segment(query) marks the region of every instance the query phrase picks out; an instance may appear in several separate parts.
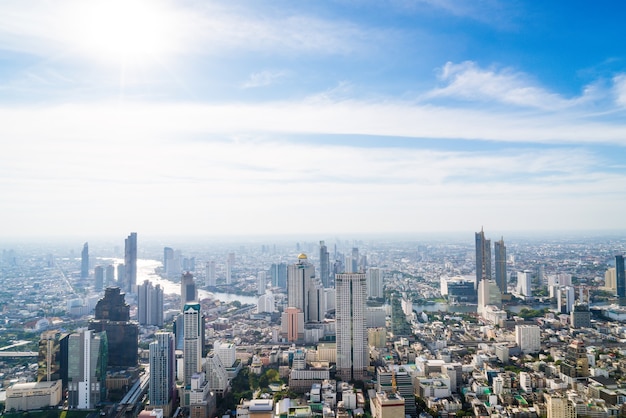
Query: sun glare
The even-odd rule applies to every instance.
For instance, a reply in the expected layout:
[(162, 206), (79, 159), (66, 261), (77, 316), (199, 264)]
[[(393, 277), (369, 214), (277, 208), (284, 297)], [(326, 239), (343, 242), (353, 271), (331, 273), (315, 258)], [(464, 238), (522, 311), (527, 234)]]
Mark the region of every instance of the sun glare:
[(76, 41), (84, 52), (98, 59), (120, 63), (136, 65), (159, 58), (165, 55), (176, 51), (176, 25), (175, 12), (164, 7), (164, 3), (158, 1), (138, 0), (106, 0), (81, 3), (81, 7), (77, 14), (77, 37)]

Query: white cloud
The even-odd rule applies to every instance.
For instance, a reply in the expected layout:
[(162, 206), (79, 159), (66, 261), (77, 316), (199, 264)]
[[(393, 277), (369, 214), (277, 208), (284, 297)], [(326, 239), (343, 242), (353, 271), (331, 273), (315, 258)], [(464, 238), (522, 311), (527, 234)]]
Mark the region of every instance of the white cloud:
[(242, 84), (242, 88), (247, 89), (252, 88), (263, 87), (268, 86), (274, 84), (279, 80), (287, 76), (287, 71), (262, 71), (255, 73), (251, 74), (247, 81)]
[(619, 74), (613, 78), (614, 87), (615, 101), (618, 106), (622, 107), (626, 107), (626, 74)]
[(598, 96), (598, 86), (591, 85), (586, 87), (581, 96), (572, 98), (565, 98), (558, 94), (549, 91), (533, 82), (527, 75), (508, 69), (498, 69), (494, 68), (486, 69), (481, 68), (473, 62), (467, 61), (459, 64), (447, 62), (441, 70), (439, 76), (444, 86), (433, 90), (426, 94), (423, 98), (451, 98), (471, 101), (501, 103), (518, 106), (556, 111), (588, 102)]

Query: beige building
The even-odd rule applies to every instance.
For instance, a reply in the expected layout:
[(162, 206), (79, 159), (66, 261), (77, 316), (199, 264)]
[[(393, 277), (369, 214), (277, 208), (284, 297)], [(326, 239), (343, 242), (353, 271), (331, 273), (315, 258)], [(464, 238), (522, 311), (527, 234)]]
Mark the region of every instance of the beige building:
[(387, 392), (375, 392), (374, 390), (370, 390), (368, 394), (370, 398), (370, 407), (373, 418), (405, 418), (405, 401), (403, 397), (397, 393)]
[(543, 394), (546, 401), (547, 418), (575, 418), (576, 416), (574, 407), (567, 397), (559, 393), (555, 393), (551, 394)]
[(616, 269), (616, 268), (613, 267), (608, 269), (605, 273), (605, 283), (604, 288), (608, 291), (610, 291), (616, 293), (617, 291)]
[(60, 379), (55, 381), (41, 382), (17, 383), (7, 389), (6, 398), (6, 411), (24, 411), (44, 408), (58, 405), (61, 401), (62, 397), (62, 383)]

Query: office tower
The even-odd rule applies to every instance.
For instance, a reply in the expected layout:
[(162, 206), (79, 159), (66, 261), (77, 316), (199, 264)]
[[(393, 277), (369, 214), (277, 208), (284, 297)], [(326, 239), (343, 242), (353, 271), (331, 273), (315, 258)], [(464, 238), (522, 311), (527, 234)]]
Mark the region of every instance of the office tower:
[(362, 273), (353, 273), (351, 274), (337, 274), (336, 279), (336, 313), (337, 373), (344, 381), (359, 380), (363, 379), (365, 370), (368, 365), (367, 336), (365, 320), (366, 288), (366, 275)]
[(558, 311), (564, 314), (570, 314), (574, 306), (575, 300), (575, 290), (573, 286), (562, 286), (558, 288), (557, 301), (557, 305)]
[(360, 259), (359, 254), (359, 250), (357, 247), (353, 247), (355, 248), (352, 248), (351, 263), (351, 272), (353, 273), (357, 273), (360, 271), (359, 266)]
[(235, 259), (235, 253), (229, 253), (228, 256), (226, 264), (226, 284), (229, 285), (232, 283), (233, 265), (234, 267)]
[(270, 274), (272, 282), (272, 286), (281, 288), (286, 290), (287, 286), (287, 263), (273, 263), (270, 268)]
[(89, 243), (85, 242), (81, 253), (81, 271), (80, 275), (81, 279), (83, 279), (88, 278), (89, 274), (89, 257), (88, 244)]
[(259, 271), (257, 274), (257, 295), (262, 295), (265, 293), (266, 287), (266, 279), (267, 273), (264, 271)]
[(368, 298), (384, 298), (383, 287), (383, 278), (382, 271), (378, 268), (371, 267), (367, 271), (367, 290)]
[(320, 279), (322, 283), (323, 287), (327, 288), (331, 286), (330, 279), (330, 262), (329, 253), (324, 241), (320, 241)]
[(50, 330), (42, 333), (39, 341), (38, 360), (38, 367), (37, 382), (44, 381), (52, 381), (62, 379), (61, 372), (61, 340), (64, 336), (59, 330)]
[(499, 308), (502, 306), (501, 300), (501, 296), (500, 289), (494, 280), (482, 280), (478, 286), (478, 301), (477, 312), (480, 314), (486, 311), (485, 310), (486, 306), (495, 306)]
[(501, 240), (494, 243), (495, 270), (495, 280), (500, 290), (501, 294), (507, 293), (507, 280), (506, 257), (506, 247), (502, 237)]
[(164, 247), (163, 264), (163, 269), (166, 275), (170, 273), (171, 263), (174, 258), (174, 252), (173, 248), (168, 247)]
[(115, 285), (115, 269), (114, 265), (110, 264), (106, 266), (105, 273), (105, 287), (110, 287)]
[(106, 389), (105, 382), (107, 363), (107, 336), (104, 332), (96, 333), (91, 330), (84, 330), (79, 333), (69, 334), (67, 363), (68, 369), (68, 403), (71, 408), (84, 409), (94, 408), (100, 401), (106, 399)]
[(181, 276), (181, 309), (183, 309), (187, 303), (194, 302), (198, 302), (198, 296), (197, 289), (193, 275), (189, 271)]
[(626, 276), (624, 259), (624, 255), (616, 255), (616, 282), (617, 296), (620, 298), (626, 298)]
[(210, 261), (206, 263), (206, 267), (205, 286), (211, 287), (215, 287), (217, 282), (216, 281), (216, 266), (215, 261)]
[(618, 293), (617, 292), (617, 287), (616, 268), (613, 267), (606, 270), (605, 275), (605, 283), (604, 288), (608, 291), (612, 292), (614, 294)]
[(125, 292), (132, 293), (136, 290), (137, 270), (137, 232), (132, 232), (125, 240), (125, 254), (124, 261), (125, 269), (124, 282), (119, 284)]
[(125, 265), (122, 263), (117, 265), (117, 286), (122, 287), (125, 282), (125, 278), (126, 270)]
[(298, 308), (304, 315), (305, 322), (308, 322), (309, 301), (308, 294), (310, 283), (315, 276), (315, 270), (312, 264), (309, 263), (305, 254), (299, 254), (297, 263), (288, 265), (287, 278), (288, 302), (288, 306)]
[(101, 266), (96, 266), (94, 269), (94, 288), (96, 292), (99, 292), (103, 290), (104, 282), (104, 268)]
[(95, 319), (89, 322), (89, 329), (99, 333), (105, 331), (107, 336), (109, 359), (109, 366), (119, 368), (129, 368), (137, 366), (138, 348), (138, 340), (139, 332), (137, 324), (130, 321), (130, 307), (125, 301), (125, 294), (121, 292), (119, 287), (110, 287), (105, 290), (105, 296), (97, 302), (95, 310)]
[(228, 391), (229, 385), (229, 380), (228, 373), (217, 354), (213, 350), (206, 356), (206, 372), (209, 388), (217, 394), (222, 395)]
[(575, 340), (567, 347), (565, 358), (562, 362), (560, 367), (563, 374), (573, 379), (585, 378), (589, 376), (589, 363), (587, 355), (587, 351), (583, 341)]
[(525, 271), (517, 273), (517, 290), (519, 294), (528, 297), (532, 296), (532, 272), (525, 270)]
[(175, 384), (176, 380), (175, 371), (175, 354), (173, 333), (168, 332), (156, 332), (154, 341), (149, 344), (149, 357), (150, 371), (149, 394), (150, 404), (151, 408), (160, 407), (164, 409), (168, 409), (175, 395)]
[(275, 310), (275, 299), (273, 294), (270, 290), (266, 290), (265, 294), (260, 296), (257, 302), (257, 313), (273, 313)]
[(485, 238), (484, 232), (482, 227), (480, 232), (475, 233), (476, 268), (476, 289), (481, 280), (491, 279), (491, 253), (490, 240)]
[(413, 379), (410, 373), (401, 366), (391, 365), (387, 366), (381, 366), (376, 369), (377, 381), (376, 390), (379, 392), (393, 393), (394, 391), (402, 396), (405, 400), (405, 406), (401, 417), (409, 416), (413, 417), (417, 416)]
[(515, 340), (517, 344), (520, 348), (522, 352), (527, 353), (534, 353), (538, 352), (541, 348), (540, 330), (539, 326), (535, 325), (515, 325)]
[(163, 291), (159, 285), (153, 286), (151, 282), (146, 279), (143, 284), (137, 286), (137, 319), (140, 325), (151, 325), (161, 327), (163, 326)]
[(203, 345), (202, 336), (203, 322), (199, 303), (186, 303), (183, 309), (183, 335), (184, 383), (185, 387), (191, 384), (191, 379), (194, 374), (201, 372), (202, 362), (202, 351)]

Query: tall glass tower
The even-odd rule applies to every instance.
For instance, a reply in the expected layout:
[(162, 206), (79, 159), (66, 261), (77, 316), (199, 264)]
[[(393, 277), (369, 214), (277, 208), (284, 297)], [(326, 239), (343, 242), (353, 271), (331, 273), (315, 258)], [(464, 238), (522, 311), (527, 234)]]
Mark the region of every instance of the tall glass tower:
[(507, 293), (507, 282), (506, 259), (506, 247), (502, 237), (501, 240), (494, 243), (495, 271), (495, 279), (498, 286), (500, 290), (501, 294)]
[(125, 292), (134, 293), (136, 289), (137, 279), (137, 232), (132, 232), (125, 240), (125, 272), (124, 283), (120, 285)]
[(481, 280), (486, 280), (491, 279), (491, 253), (490, 240), (485, 238), (484, 232), (481, 227), (481, 232), (475, 233), (476, 261), (476, 284), (477, 288)]

